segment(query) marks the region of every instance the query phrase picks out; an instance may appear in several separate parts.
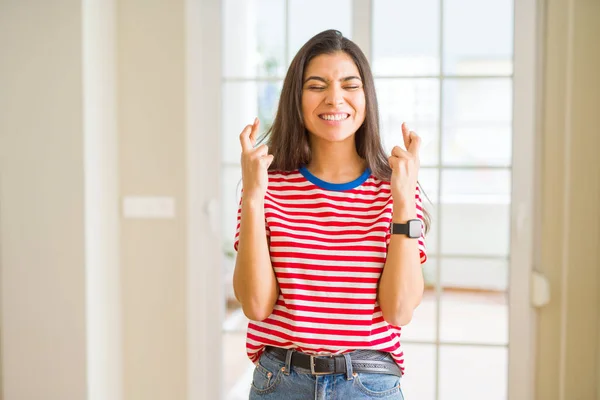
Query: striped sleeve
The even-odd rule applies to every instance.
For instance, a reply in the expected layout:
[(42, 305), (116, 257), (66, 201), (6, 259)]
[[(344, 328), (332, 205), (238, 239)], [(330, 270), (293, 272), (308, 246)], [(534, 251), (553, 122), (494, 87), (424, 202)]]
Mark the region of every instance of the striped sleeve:
[(415, 195), (416, 199), (416, 209), (417, 217), (422, 221), (422, 225), (421, 236), (418, 240), (419, 245), (420, 261), (423, 265), (427, 260), (427, 254), (425, 242), (425, 230), (424, 215), (423, 204), (422, 202), (420, 188), (417, 186)]
[(240, 201), (238, 207), (236, 223), (236, 229), (234, 241), (234, 249), (237, 253), (238, 250), (241, 221), (241, 216), (242, 198), (240, 198)]

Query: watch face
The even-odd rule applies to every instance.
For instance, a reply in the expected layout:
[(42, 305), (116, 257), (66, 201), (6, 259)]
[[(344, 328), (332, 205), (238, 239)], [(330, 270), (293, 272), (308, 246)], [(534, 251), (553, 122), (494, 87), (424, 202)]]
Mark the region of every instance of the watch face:
[(419, 238), (421, 235), (422, 228), (422, 224), (420, 220), (416, 219), (418, 220), (410, 220), (408, 223), (408, 236), (412, 238)]

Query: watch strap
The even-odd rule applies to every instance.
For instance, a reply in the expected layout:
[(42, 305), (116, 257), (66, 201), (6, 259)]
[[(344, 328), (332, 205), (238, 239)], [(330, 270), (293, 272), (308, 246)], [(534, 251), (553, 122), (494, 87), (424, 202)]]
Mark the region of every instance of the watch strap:
[(410, 238), (419, 238), (422, 233), (422, 224), (421, 220), (417, 219), (412, 219), (404, 223), (391, 223), (390, 230), (390, 234), (403, 234)]
[(409, 232), (408, 227), (408, 223), (392, 223), (390, 233), (393, 234), (401, 234), (408, 235)]

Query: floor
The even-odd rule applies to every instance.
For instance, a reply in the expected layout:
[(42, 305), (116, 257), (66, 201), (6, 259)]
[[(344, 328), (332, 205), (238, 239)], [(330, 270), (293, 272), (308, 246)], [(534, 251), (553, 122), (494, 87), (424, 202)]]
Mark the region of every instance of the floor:
[[(402, 383), (404, 395), (407, 400), (507, 400), (507, 376), (508, 312), (505, 294), (498, 293), (446, 292), (441, 296), (439, 334), (441, 344), (439, 349), (436, 345), (437, 318), (435, 294), (431, 291), (426, 291), (423, 301), (415, 312), (412, 322), (403, 329), (404, 348), (406, 368)], [(224, 324), (224, 379), (226, 400), (247, 400), (254, 367), (245, 354), (245, 328), (248, 321), (239, 310), (231, 310)], [(438, 398), (436, 399), (436, 369), (438, 369)]]

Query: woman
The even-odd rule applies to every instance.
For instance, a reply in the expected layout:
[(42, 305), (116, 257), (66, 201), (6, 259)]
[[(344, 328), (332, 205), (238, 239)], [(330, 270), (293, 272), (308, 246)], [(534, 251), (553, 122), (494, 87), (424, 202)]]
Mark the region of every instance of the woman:
[(257, 146), (258, 119), (240, 134), (243, 192), (238, 213), (238, 226), (234, 248), (238, 251), (234, 276), (234, 291), (249, 321), (247, 337), (247, 355), (256, 364), (250, 399), (330, 399), (403, 398), (400, 381), (403, 371), (403, 356), (399, 341), (401, 327), (409, 322), (422, 297), (424, 284), (420, 265), (426, 260), (423, 223), (428, 227), (427, 214), (423, 211), (417, 182), (420, 138), (403, 124), (402, 137), (406, 150), (396, 145), (388, 158), (384, 152), (379, 135), (377, 104), (372, 75), (366, 58), (358, 46), (332, 29), (314, 36), (299, 51), (290, 65), (284, 82), (276, 118), (264, 144)]

